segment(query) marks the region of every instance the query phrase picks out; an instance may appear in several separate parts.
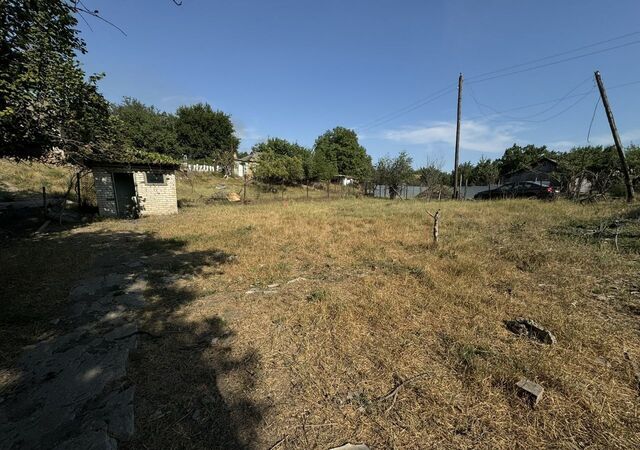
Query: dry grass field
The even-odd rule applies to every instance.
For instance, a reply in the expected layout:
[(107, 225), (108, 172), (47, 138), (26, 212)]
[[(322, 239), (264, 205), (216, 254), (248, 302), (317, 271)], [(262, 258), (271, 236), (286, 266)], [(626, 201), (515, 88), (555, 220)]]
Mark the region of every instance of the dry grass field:
[[(634, 367), (640, 364), (640, 258), (638, 249), (640, 210), (621, 203), (576, 204), (562, 201), (433, 202), (346, 199), (330, 201), (217, 204), (183, 209), (179, 215), (130, 221), (103, 221), (33, 242), (9, 244), (0, 253), (4, 279), (0, 291), (7, 309), (23, 322), (2, 325), (14, 348), (40, 334), (57, 332), (48, 320), (64, 312), (63, 292), (104, 253), (117, 247), (132, 258), (144, 257), (149, 285), (146, 308), (140, 314), (141, 328), (147, 332), (131, 363), (130, 377), (136, 385), (137, 438), (124, 448), (242, 448), (271, 449), (327, 448), (348, 442), (366, 442), (372, 449), (441, 448), (640, 448), (639, 382)], [(520, 316), (533, 319), (556, 334), (557, 345), (544, 345), (507, 331), (504, 321)], [(544, 397), (534, 409), (518, 395), (515, 383), (524, 376), (544, 386)], [(430, 244), (428, 209), (442, 209), (441, 242), (437, 248)], [(10, 389), (13, 354), (6, 342), (1, 347), (5, 389)], [(20, 277), (33, 261), (51, 269)], [(616, 232), (606, 226), (618, 217), (625, 226)]]

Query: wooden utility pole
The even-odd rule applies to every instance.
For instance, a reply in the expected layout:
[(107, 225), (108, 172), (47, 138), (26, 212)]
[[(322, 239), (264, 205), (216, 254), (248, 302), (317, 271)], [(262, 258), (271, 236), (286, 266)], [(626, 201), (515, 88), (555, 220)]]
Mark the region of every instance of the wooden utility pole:
[(458, 171), (459, 159), (460, 125), (461, 127), (461, 110), (462, 92), (463, 76), (460, 72), (458, 83), (457, 117), (456, 133), (455, 150), (454, 173), (454, 193), (453, 195), (454, 199), (458, 199), (460, 194), (458, 185), (459, 185), (458, 179), (459, 175)]
[(603, 105), (605, 109), (607, 117), (613, 137), (614, 141), (620, 160), (625, 182), (627, 194), (627, 202), (632, 202), (634, 198), (634, 190), (624, 152), (615, 122), (614, 117), (609, 104), (604, 85), (601, 78), (600, 72), (596, 70), (595, 76), (601, 97)]

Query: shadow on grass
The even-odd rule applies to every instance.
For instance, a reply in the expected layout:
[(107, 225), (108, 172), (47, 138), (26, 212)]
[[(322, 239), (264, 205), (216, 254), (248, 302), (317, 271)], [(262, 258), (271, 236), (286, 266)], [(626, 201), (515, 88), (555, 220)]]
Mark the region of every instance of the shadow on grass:
[[(196, 300), (197, 294), (189, 285), (188, 278), (205, 270), (219, 276), (224, 265), (233, 263), (233, 257), (222, 251), (188, 252), (184, 241), (159, 239), (153, 235), (130, 232), (92, 231), (83, 229), (14, 242), (2, 247), (0, 257), (3, 268), (0, 274), (0, 325), (3, 329), (0, 346), (0, 396), (10, 404), (19, 396), (31, 407), (28, 390), (40, 389), (56, 375), (47, 374), (43, 380), (36, 380), (18, 356), (23, 346), (47, 340), (47, 345), (54, 348), (64, 341), (65, 351), (70, 350), (69, 336), (81, 332), (83, 342), (104, 338), (112, 326), (103, 318), (120, 312), (127, 297), (115, 285), (96, 293), (102, 302), (107, 295), (111, 311), (97, 310), (91, 316), (74, 314), (80, 301), (82, 310), (92, 310), (94, 297), (86, 296), (67, 301), (68, 292), (83, 280), (138, 276), (142, 274), (146, 281), (144, 306), (127, 310), (131, 320), (138, 324), (137, 343), (123, 387), (135, 385), (135, 431), (129, 441), (120, 443), (122, 448), (251, 448), (255, 438), (255, 427), (262, 417), (262, 407), (248, 400), (247, 394), (253, 388), (255, 369), (259, 362), (255, 351), (235, 356), (232, 351), (233, 333), (219, 316), (194, 320), (185, 314), (184, 307)], [(43, 435), (41, 443), (48, 448), (68, 438), (69, 430), (78, 428), (86, 407), (81, 406), (66, 423), (60, 423), (54, 432)], [(83, 398), (87, 386), (79, 372), (67, 386), (72, 398)], [(25, 421), (29, 418), (22, 411), (13, 418), (10, 413), (0, 416), (0, 430), (7, 424), (6, 420)], [(221, 377), (234, 381), (222, 391), (219, 386)], [(100, 342), (100, 352), (106, 344), (111, 345), (113, 341)]]

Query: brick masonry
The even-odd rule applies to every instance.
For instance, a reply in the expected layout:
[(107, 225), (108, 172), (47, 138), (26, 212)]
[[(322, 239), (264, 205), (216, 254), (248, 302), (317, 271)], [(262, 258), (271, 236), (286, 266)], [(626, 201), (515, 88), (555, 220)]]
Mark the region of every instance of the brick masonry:
[(147, 183), (146, 172), (138, 171), (130, 171), (114, 169), (93, 168), (97, 201), (100, 215), (106, 217), (117, 217), (117, 212), (116, 197), (113, 183), (112, 172), (126, 172), (133, 173), (133, 177), (136, 194), (141, 200), (144, 206), (141, 215), (144, 216), (174, 214), (178, 212), (177, 204), (176, 183), (175, 172), (171, 171), (163, 171), (164, 182), (159, 184), (151, 183)]

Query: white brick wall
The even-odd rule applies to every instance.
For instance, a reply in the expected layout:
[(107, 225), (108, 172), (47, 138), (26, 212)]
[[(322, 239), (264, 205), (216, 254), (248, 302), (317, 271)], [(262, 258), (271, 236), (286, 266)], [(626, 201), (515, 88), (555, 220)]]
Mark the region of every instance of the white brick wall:
[[(136, 191), (136, 195), (142, 198), (144, 202), (144, 209), (141, 216), (174, 214), (178, 212), (177, 204), (176, 183), (176, 178), (174, 172), (164, 172), (164, 184), (148, 184), (146, 178), (145, 172), (137, 171), (133, 173), (134, 184)], [(117, 209), (112, 175), (110, 170), (100, 168), (93, 169), (97, 201), (100, 215), (106, 217), (117, 217)], [(115, 169), (116, 172), (120, 170)]]
[(175, 174), (172, 172), (164, 172), (164, 184), (148, 184), (146, 178), (145, 172), (134, 172), (134, 181), (136, 188), (137, 195), (143, 198), (144, 204), (143, 216), (152, 215), (177, 214), (178, 210), (177, 205), (176, 182)]

